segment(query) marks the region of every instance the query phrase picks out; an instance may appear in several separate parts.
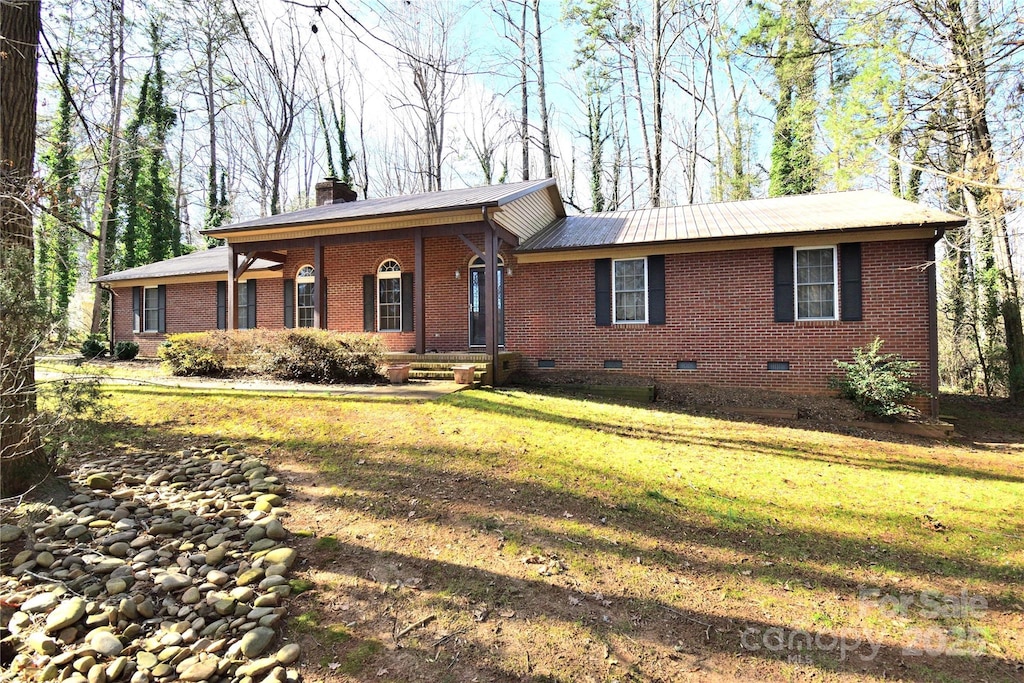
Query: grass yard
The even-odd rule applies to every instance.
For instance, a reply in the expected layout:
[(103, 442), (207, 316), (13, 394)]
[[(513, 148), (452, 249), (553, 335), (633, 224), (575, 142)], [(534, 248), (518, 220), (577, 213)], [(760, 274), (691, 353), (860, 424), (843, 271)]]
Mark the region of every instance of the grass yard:
[(289, 530), (299, 533), (301, 594), (292, 599), (288, 636), (304, 643), (305, 680), (550, 681), (803, 680), (1022, 681), (1024, 672), (1024, 423), (1020, 413), (983, 412), (967, 399), (946, 401), (971, 437), (946, 443), (877, 435), (872, 438), (688, 414), (516, 390), (466, 391), (429, 403), (111, 385), (105, 421), (91, 426), (86, 450), (149, 449), (227, 440), (268, 458), (291, 489)]

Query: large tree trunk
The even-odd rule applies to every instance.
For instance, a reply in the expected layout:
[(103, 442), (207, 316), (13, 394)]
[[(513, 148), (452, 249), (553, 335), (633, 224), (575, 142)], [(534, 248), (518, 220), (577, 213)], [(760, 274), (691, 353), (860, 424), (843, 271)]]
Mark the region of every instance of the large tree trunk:
[(35, 149), (37, 74), (37, 52), (40, 29), (40, 2), (36, 0), (1, 0), (0, 5), (0, 52), (5, 56), (0, 62), (0, 495), (9, 496), (23, 492), (45, 475), (48, 468), (37, 431), (34, 374), (34, 355), (39, 336), (39, 319), (33, 284), (33, 226), (30, 197)]

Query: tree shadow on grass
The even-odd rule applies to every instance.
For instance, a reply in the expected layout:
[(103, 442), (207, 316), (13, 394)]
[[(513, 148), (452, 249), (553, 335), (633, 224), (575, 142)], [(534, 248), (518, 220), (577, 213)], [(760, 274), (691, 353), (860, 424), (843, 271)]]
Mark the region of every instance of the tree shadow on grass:
[[(755, 453), (874, 469), (931, 474), (1015, 483), (1024, 483), (1024, 476), (957, 465), (948, 465), (920, 459), (897, 458), (890, 455), (883, 457), (868, 457), (807, 448), (793, 449), (751, 439), (730, 439), (690, 430), (674, 430), (670, 427), (654, 427), (565, 416), (554, 412), (512, 405), (493, 400), (492, 395), (486, 392), (472, 392), (446, 399), (461, 408), (522, 419), (543, 421), (562, 426), (597, 431), (628, 439), (652, 440), (668, 444), (682, 444), (693, 446), (720, 447), (724, 446)], [(722, 420), (708, 417), (704, 419)]]
[[(333, 550), (334, 560), (317, 571), (364, 579), (367, 564), (399, 566), (423, 576), (418, 595), (434, 593), (430, 600), (441, 609), (465, 609), (444, 596), (470, 595), (470, 601), (521, 610), (516, 618), (568, 625), (599, 642), (633, 642), (640, 648), (665, 648), (668, 634), (699, 653), (781, 662), (799, 656), (804, 663), (822, 671), (880, 675), (895, 673), (904, 681), (933, 681), (951, 674), (975, 680), (1013, 680), (1013, 662), (994, 655), (925, 657), (915, 658), (900, 645), (870, 640), (863, 634), (849, 634), (793, 628), (784, 623), (760, 619), (733, 619), (714, 612), (665, 603), (656, 597), (642, 597), (612, 591), (604, 592), (600, 599), (579, 593), (568, 583), (559, 586), (559, 578), (529, 579), (508, 576), (497, 571), (340, 541)], [(517, 596), (529, 594), (530, 611), (523, 613)], [(490, 669), (501, 681), (514, 672)], [(366, 589), (361, 598), (371, 600), (379, 598)], [(556, 676), (546, 680), (568, 680)], [(643, 663), (637, 673), (643, 675)]]

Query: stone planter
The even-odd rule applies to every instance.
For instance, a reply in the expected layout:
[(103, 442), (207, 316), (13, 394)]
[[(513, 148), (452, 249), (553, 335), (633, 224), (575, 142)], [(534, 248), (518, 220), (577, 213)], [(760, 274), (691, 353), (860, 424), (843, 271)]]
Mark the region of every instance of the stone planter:
[(469, 385), (475, 382), (476, 365), (467, 364), (465, 365), (457, 365), (453, 366), (454, 380), (457, 384)]
[(407, 383), (409, 380), (411, 365), (409, 364), (397, 364), (387, 366), (387, 374), (391, 384), (400, 384)]

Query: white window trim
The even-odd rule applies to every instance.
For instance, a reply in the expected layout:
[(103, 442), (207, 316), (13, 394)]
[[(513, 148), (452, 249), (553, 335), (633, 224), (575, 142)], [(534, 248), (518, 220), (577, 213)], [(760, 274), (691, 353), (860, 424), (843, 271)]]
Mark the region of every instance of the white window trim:
[[(839, 319), (839, 298), (838, 265), (838, 250), (836, 245), (820, 245), (805, 247), (795, 247), (793, 258), (793, 271), (794, 321), (826, 321)], [(821, 317), (800, 317), (799, 310), (799, 289), (800, 285), (798, 281), (797, 268), (798, 259), (796, 252), (801, 251), (820, 250), (831, 249), (833, 264), (832, 282), (833, 288), (833, 316)]]
[[(141, 333), (159, 333), (159, 286), (147, 286), (143, 288), (142, 299), (142, 310)], [(154, 328), (147, 327), (147, 316), (146, 314), (148, 310), (146, 304), (147, 298), (146, 293), (151, 290), (156, 291), (156, 306), (153, 310), (155, 314)]]
[[(313, 266), (305, 263), (296, 270), (295, 285), (295, 299), (294, 322), (296, 328), (302, 327), (300, 324), (301, 317), (300, 312), (303, 308), (312, 308), (315, 312), (315, 301), (313, 307), (305, 307), (300, 305), (299, 300), (299, 288), (300, 284), (315, 283), (316, 275)], [(298, 275), (306, 268), (312, 270), (314, 274), (311, 276), (302, 276)], [(314, 327), (314, 324), (311, 323), (309, 327)]]
[[(611, 266), (611, 309), (612, 307), (611, 315), (613, 324), (618, 325), (634, 325), (647, 324), (649, 319), (649, 278), (648, 261), (647, 257), (634, 257), (630, 258), (613, 259)], [(622, 261), (634, 261), (642, 260), (644, 265), (644, 281), (643, 285), (644, 301), (644, 320), (617, 320), (616, 307), (615, 264)]]
[[(382, 304), (380, 300), (380, 280), (397, 279), (400, 281), (402, 275), (401, 264), (395, 259), (389, 258), (384, 260), (379, 264), (376, 275), (376, 280), (377, 284), (376, 293), (377, 332), (403, 332), (401, 321), (402, 301), (401, 283), (399, 284), (398, 295), (399, 319), (399, 324), (397, 328), (383, 328), (381, 321), (382, 320), (381, 311)], [(397, 270), (380, 271), (385, 264), (393, 262), (400, 268)]]
[[(246, 327), (241, 327), (241, 318), (243, 309), (246, 311), (244, 315), (248, 316), (248, 291), (247, 284), (248, 280), (237, 280), (236, 296), (239, 318), (238, 329), (251, 329), (250, 321), (246, 320)], [(243, 292), (245, 292), (246, 301), (244, 307), (242, 300)]]

